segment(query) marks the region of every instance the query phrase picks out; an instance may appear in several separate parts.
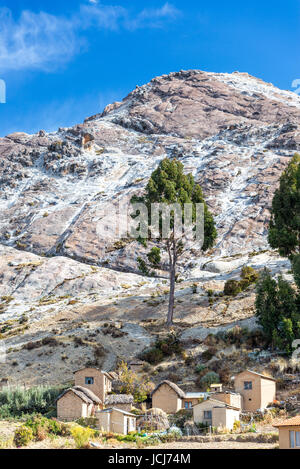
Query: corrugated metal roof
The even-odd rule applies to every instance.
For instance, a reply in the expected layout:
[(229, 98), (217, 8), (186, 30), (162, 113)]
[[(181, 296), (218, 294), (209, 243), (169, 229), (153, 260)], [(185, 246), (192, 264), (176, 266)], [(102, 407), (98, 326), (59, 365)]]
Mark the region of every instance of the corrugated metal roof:
[(185, 394), (186, 398), (201, 398), (206, 397), (210, 394), (206, 392), (188, 392), (186, 393)]

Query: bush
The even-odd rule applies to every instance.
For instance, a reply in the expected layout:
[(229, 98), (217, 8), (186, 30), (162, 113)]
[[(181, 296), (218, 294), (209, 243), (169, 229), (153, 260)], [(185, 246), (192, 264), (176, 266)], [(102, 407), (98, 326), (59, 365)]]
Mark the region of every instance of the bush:
[(214, 383), (218, 383), (220, 379), (218, 374), (214, 372), (208, 372), (202, 377), (200, 381), (202, 388), (206, 389), (210, 387), (210, 385)]
[(30, 427), (25, 426), (21, 426), (16, 429), (14, 435), (14, 442), (17, 447), (21, 447), (26, 446), (32, 441), (34, 436), (32, 431)]
[(242, 291), (241, 288), (239, 281), (231, 279), (232, 280), (227, 280), (224, 287), (224, 294), (227, 296), (235, 296)]
[(88, 446), (89, 441), (94, 435), (94, 431), (91, 429), (78, 426), (71, 429), (71, 433), (73, 438), (75, 442), (76, 448), (80, 449), (85, 448)]
[(213, 358), (217, 352), (217, 349), (215, 347), (211, 347), (207, 349), (207, 350), (202, 353), (201, 357), (204, 361), (208, 361), (212, 359), (210, 358)]
[(153, 347), (145, 351), (140, 354), (139, 358), (153, 365), (160, 363), (163, 360), (164, 356), (171, 356), (174, 354), (182, 354), (182, 348), (177, 338), (174, 334), (170, 334), (165, 338), (157, 341)]

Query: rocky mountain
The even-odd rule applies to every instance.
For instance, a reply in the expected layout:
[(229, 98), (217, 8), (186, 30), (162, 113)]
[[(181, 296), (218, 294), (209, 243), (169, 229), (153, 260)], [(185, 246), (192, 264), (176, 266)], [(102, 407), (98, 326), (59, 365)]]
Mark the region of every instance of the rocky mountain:
[[(91, 357), (99, 345), (103, 346), (103, 366), (111, 367), (118, 356), (135, 356), (153, 340), (153, 330), (148, 330), (145, 324), (163, 322), (167, 299), (165, 273), (159, 278), (142, 277), (136, 258), (145, 255), (145, 249), (124, 234), (122, 239), (110, 230), (98, 232), (105, 213), (109, 217), (111, 205), (125, 207), (132, 195), (141, 191), (154, 168), (165, 156), (178, 158), (202, 187), (208, 204), (216, 219), (218, 234), (216, 247), (204, 257), (199, 249), (191, 249), (181, 261), (175, 320), (187, 338), (201, 335), (204, 327), (229, 325), (241, 320), (252, 322), (254, 292), (244, 292), (229, 302), (221, 298), (209, 302), (206, 290), (222, 291), (226, 278), (237, 277), (243, 265), (251, 265), (258, 270), (267, 265), (274, 272), (285, 272), (288, 276), (289, 264), (270, 250), (267, 241), (267, 232), (270, 203), (281, 173), (300, 146), (300, 97), (291, 92), (281, 90), (245, 73), (219, 74), (193, 70), (177, 72), (154, 78), (151, 82), (135, 89), (122, 101), (107, 106), (103, 112), (87, 119), (81, 124), (49, 133), (42, 131), (34, 135), (15, 133), (0, 139), (0, 248), (1, 252), (0, 315), (1, 342), (9, 351), (1, 373), (11, 375), (14, 381), (23, 380), (36, 381), (41, 374), (45, 381), (60, 380)], [(73, 344), (74, 337), (88, 337), (92, 333), (93, 341), (86, 339), (84, 352)], [(60, 337), (57, 349), (39, 342), (53, 336)], [(114, 341), (106, 332), (107, 322), (117, 321)], [(47, 347), (38, 360), (32, 360), (32, 350), (39, 351), (41, 346)], [(50, 369), (54, 359), (58, 365), (55, 375)], [(27, 350), (27, 344), (36, 342), (38, 347)]]

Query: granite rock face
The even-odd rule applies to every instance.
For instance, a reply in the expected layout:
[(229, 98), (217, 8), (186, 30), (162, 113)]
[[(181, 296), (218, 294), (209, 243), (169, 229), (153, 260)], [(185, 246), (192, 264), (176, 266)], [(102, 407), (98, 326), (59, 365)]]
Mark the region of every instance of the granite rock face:
[[(76, 304), (86, 305), (88, 315), (102, 313), (107, 317), (115, 316), (135, 322), (163, 316), (166, 308), (164, 292), (160, 300), (151, 300), (151, 295), (163, 279), (141, 277), (137, 261), (138, 256), (145, 256), (146, 250), (129, 236), (123, 223), (131, 217), (128, 211), (130, 197), (142, 190), (152, 172), (165, 156), (178, 158), (202, 187), (208, 204), (216, 219), (218, 238), (215, 246), (206, 256), (194, 245), (182, 259), (179, 268), (183, 292), (182, 309), (180, 295), (176, 315), (178, 320), (201, 327), (246, 319), (253, 314), (253, 294), (228, 307), (221, 302), (211, 307), (211, 317), (208, 313), (209, 304), (205, 289), (221, 291), (226, 279), (238, 277), (242, 265), (252, 265), (259, 270), (266, 265), (275, 273), (289, 271), (289, 263), (271, 252), (267, 242), (267, 233), (270, 204), (280, 176), (295, 152), (300, 150), (300, 97), (243, 73), (217, 74), (194, 70), (178, 72), (155, 78), (148, 84), (138, 87), (121, 102), (111, 104), (100, 114), (88, 118), (81, 124), (49, 133), (42, 131), (34, 135), (15, 133), (0, 139), (0, 189), (1, 305), (1, 322), (18, 319), (24, 313), (36, 322), (71, 309), (75, 318), (78, 313)], [(204, 298), (191, 303), (191, 282), (197, 281), (204, 289)], [(117, 307), (112, 305), (117, 294), (122, 296)], [(113, 223), (115, 213), (121, 214), (117, 222)], [(205, 315), (211, 322), (202, 322)], [(91, 306), (96, 300), (98, 307)]]
[[(247, 74), (217, 74), (191, 70), (178, 72), (155, 78), (148, 84), (138, 87), (121, 102), (107, 106), (103, 113), (89, 118), (82, 124), (69, 128), (62, 128), (50, 134), (42, 131), (35, 135), (16, 133), (0, 139), (0, 201), (1, 205), (0, 226), (0, 241), (4, 245), (41, 255), (62, 256), (123, 271), (138, 272), (136, 258), (144, 252), (133, 240), (120, 241), (119, 235), (108, 228), (106, 233), (98, 229), (105, 211), (110, 211), (111, 205), (127, 204), (131, 196), (143, 188), (152, 171), (164, 156), (176, 157), (182, 161), (187, 171), (191, 171), (202, 187), (211, 209), (216, 217), (219, 237), (211, 259), (268, 248), (266, 238), (270, 203), (280, 175), (292, 156), (300, 148), (300, 98), (294, 93), (280, 90)], [(181, 268), (184, 272), (190, 255), (183, 259)]]

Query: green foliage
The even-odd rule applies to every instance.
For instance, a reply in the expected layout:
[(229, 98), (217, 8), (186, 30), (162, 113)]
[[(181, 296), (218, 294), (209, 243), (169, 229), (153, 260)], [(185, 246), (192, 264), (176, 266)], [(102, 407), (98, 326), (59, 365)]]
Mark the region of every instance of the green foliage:
[(269, 343), (278, 348), (287, 352), (288, 354), (292, 352), (292, 344), (293, 340), (299, 338), (300, 334), (300, 315), (298, 302), (299, 300), (296, 291), (280, 276), (277, 281), (271, 277), (270, 272), (265, 268), (257, 284), (257, 290), (255, 306), (256, 308), (256, 315), (265, 333)]
[(252, 267), (248, 266), (244, 266), (241, 271), (241, 277), (240, 281), (232, 279), (227, 281), (226, 282), (224, 286), (224, 294), (227, 296), (235, 296), (247, 288), (252, 284), (257, 282), (259, 275)]
[[(185, 166), (178, 160), (165, 158), (159, 165), (157, 169), (153, 172), (146, 187), (144, 196), (140, 197), (133, 197), (131, 202), (142, 202), (147, 205), (149, 216), (149, 221), (151, 224), (151, 204), (156, 203), (174, 204), (175, 203), (179, 204), (183, 211), (185, 203), (193, 203), (192, 221), (195, 222), (196, 216), (196, 203), (204, 203), (204, 234), (205, 238), (203, 248), (203, 252), (213, 246), (217, 234), (213, 217), (209, 211), (205, 202), (201, 187), (195, 183), (193, 175), (190, 173), (186, 175), (183, 171)], [(175, 218), (171, 216), (171, 226)]]
[(296, 254), (299, 254), (300, 238), (300, 155), (296, 153), (289, 164), (287, 168), (283, 173), (280, 179), (280, 186), (276, 191), (272, 203), (271, 218), (269, 227), (268, 240), (271, 247), (279, 249), (279, 254), (284, 257), (292, 257)]
[(212, 371), (207, 373), (201, 378), (200, 382), (202, 387), (202, 388), (206, 390), (208, 388), (213, 384), (216, 383), (218, 383), (220, 379), (218, 374)]
[(37, 386), (29, 389), (19, 388), (3, 388), (0, 392), (0, 418), (18, 417), (24, 414), (30, 414), (39, 413), (44, 414), (48, 412), (53, 408), (55, 400), (63, 390), (63, 387)]
[(127, 362), (122, 361), (119, 365), (118, 370), (119, 380), (121, 384), (120, 393), (127, 394), (132, 394), (135, 402), (140, 403), (146, 401), (147, 397), (150, 392), (150, 385), (149, 380), (144, 380), (134, 372), (128, 368)]
[(240, 285), (239, 281), (232, 279), (228, 280), (227, 280), (224, 286), (224, 294), (227, 296), (235, 296), (242, 291)]
[(294, 255), (291, 262), (292, 264), (292, 271), (296, 285), (297, 285), (299, 292), (300, 290), (300, 254), (296, 255)]
[(178, 339), (174, 334), (169, 334), (166, 338), (158, 340), (152, 348), (146, 350), (140, 354), (140, 359), (144, 360), (153, 365), (160, 363), (164, 358), (164, 357), (171, 356), (174, 354), (182, 354), (182, 348)]
[(33, 440), (34, 436), (32, 430), (26, 426), (20, 426), (15, 430), (14, 437), (14, 443), (17, 447), (21, 447), (26, 446)]
[[(144, 203), (148, 210), (148, 223), (151, 228), (152, 216), (151, 204), (164, 204), (170, 206), (174, 204), (180, 207), (182, 212), (180, 221), (184, 224), (184, 220), (185, 212), (184, 208), (185, 204), (192, 204), (191, 217), (194, 231), (196, 228), (196, 220), (197, 204), (201, 202), (204, 206), (204, 241), (201, 249), (205, 251), (212, 247), (217, 236), (214, 220), (205, 202), (201, 187), (195, 183), (192, 173), (184, 174), (184, 166), (179, 160), (166, 158), (160, 162), (158, 167), (152, 174), (145, 189), (144, 195), (140, 197), (134, 196), (131, 200), (132, 203)], [(163, 245), (168, 254), (169, 262), (170, 284), (167, 326), (172, 324), (174, 308), (174, 297), (176, 277), (176, 267), (178, 259), (183, 252), (184, 246), (184, 235), (177, 232), (175, 224), (176, 214), (176, 209), (171, 207), (169, 225), (167, 229), (169, 233), (165, 240), (163, 232), (164, 222), (168, 220), (168, 215), (163, 209), (160, 213), (158, 221), (158, 225), (157, 241)], [(155, 269), (159, 268), (161, 261), (160, 248), (154, 247), (147, 255), (151, 267)], [(144, 261), (140, 259), (138, 263), (140, 270), (146, 274), (149, 274), (149, 269)], [(142, 235), (143, 224), (146, 220), (139, 220), (139, 225), (138, 232)], [(146, 245), (146, 241), (141, 235), (139, 241)], [(148, 234), (145, 238), (149, 239), (151, 231), (148, 227)], [(141, 214), (138, 212), (131, 217), (136, 218)]]
[(144, 275), (148, 276), (150, 275), (150, 271), (148, 267), (147, 266), (146, 262), (140, 257), (138, 257), (137, 260), (139, 269)]
[(33, 437), (39, 441), (39, 435), (44, 434), (46, 438), (48, 435), (61, 436), (65, 436), (70, 435), (69, 427), (65, 424), (58, 421), (54, 418), (50, 419), (41, 415), (36, 415), (28, 417), (25, 423), (25, 426), (32, 430)]
[(154, 268), (158, 268), (160, 264), (161, 260), (161, 258), (160, 249), (157, 247), (153, 247), (149, 253), (147, 255), (149, 261), (151, 266)]
[(251, 283), (255, 283), (258, 279), (259, 275), (257, 271), (250, 266), (243, 266), (241, 272), (241, 279), (249, 282), (249, 286)]
[(85, 428), (80, 426), (76, 426), (71, 429), (71, 433), (73, 438), (75, 442), (76, 448), (81, 449), (82, 449), (87, 447), (90, 439), (94, 436), (94, 430), (91, 429), (87, 427)]

